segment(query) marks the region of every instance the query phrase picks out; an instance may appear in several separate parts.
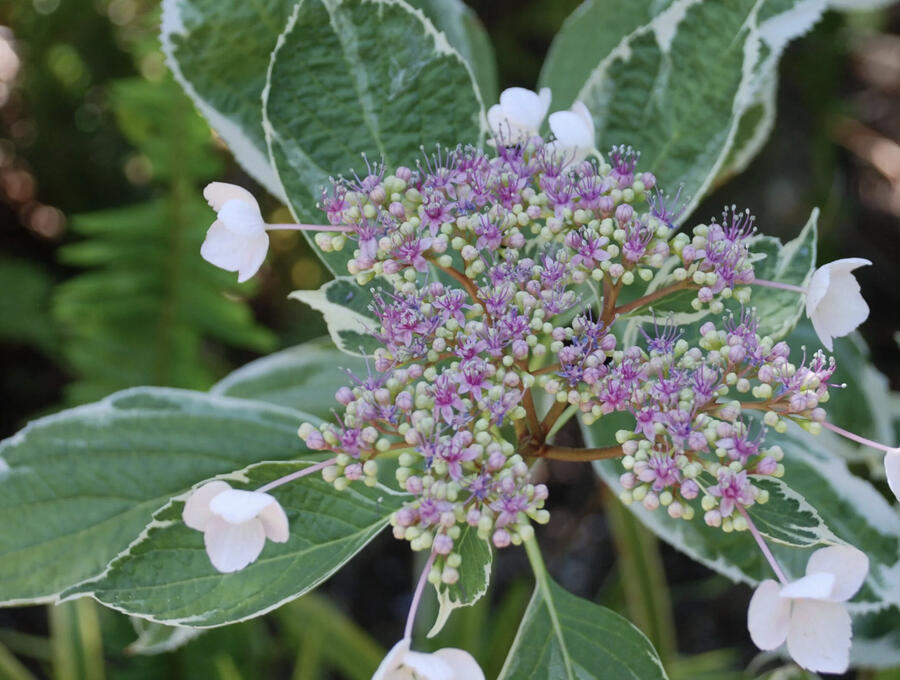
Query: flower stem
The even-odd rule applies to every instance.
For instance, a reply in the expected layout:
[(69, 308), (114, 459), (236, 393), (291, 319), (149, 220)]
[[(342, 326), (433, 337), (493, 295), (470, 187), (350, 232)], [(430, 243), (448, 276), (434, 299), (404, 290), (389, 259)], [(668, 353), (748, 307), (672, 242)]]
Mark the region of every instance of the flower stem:
[(352, 232), (354, 227), (342, 225), (318, 225), (294, 224), (276, 223), (276, 224), (266, 224), (266, 230), (293, 230), (306, 231), (329, 232)]
[(622, 306), (615, 308), (614, 315), (623, 315), (649, 304), (670, 294), (677, 291), (690, 288), (696, 286), (688, 279), (687, 279), (657, 290)]
[(307, 467), (270, 482), (256, 489), (257, 492), (266, 492), (272, 489), (305, 476), (312, 474), (329, 466), (335, 463), (337, 459), (335, 457)]
[(887, 452), (893, 450), (893, 447), (871, 440), (855, 434), (828, 422), (821, 422), (822, 426), (846, 438), (863, 445)]
[(561, 446), (545, 446), (537, 453), (538, 457), (555, 460), (581, 462), (614, 458), (623, 456), (622, 446), (617, 445), (600, 448), (580, 448)]
[(790, 284), (765, 280), (759, 279), (755, 279), (751, 284), (767, 287), (805, 294), (808, 292), (806, 288)]
[(759, 546), (763, 554), (769, 563), (779, 580), (783, 584), (787, 584), (788, 580), (762, 536), (759, 532), (746, 510), (742, 505), (738, 504), (735, 506), (747, 522), (749, 530)]
[(411, 639), (416, 614), (424, 589), (427, 578), (434, 563), (436, 557), (436, 553), (432, 551), (423, 569), (416, 587), (405, 627), (404, 638)]

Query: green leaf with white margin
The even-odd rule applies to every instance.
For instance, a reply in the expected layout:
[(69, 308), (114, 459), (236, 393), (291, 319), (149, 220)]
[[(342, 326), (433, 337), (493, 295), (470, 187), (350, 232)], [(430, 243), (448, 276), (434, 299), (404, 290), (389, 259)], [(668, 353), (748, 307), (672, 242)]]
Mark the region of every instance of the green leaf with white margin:
[(337, 350), (329, 338), (320, 338), (272, 354), (249, 363), (230, 374), (211, 388), (209, 393), (220, 395), (262, 401), (290, 408), (295, 408), (325, 419), (330, 419), (331, 410), (338, 405), (333, 396), (340, 387), (351, 383), (344, 368), (359, 376), (367, 375), (364, 361)]
[(369, 309), (376, 284), (361, 288), (352, 277), (338, 277), (316, 290), (298, 290), (290, 293), (288, 297), (303, 302), (322, 314), (333, 342), (343, 353), (359, 356), (371, 356), (381, 344), (372, 334), (378, 326), (377, 320)]
[[(270, 157), (297, 220), (316, 223), (321, 218), (316, 206), (322, 188), (330, 185), (329, 176), (366, 171), (360, 153), (391, 168), (404, 164), (412, 166), (420, 156), (422, 146), (433, 150), (435, 143), (451, 149), (462, 143), (478, 144), (485, 134), (483, 105), (470, 66), (423, 14), (402, 0), (304, 0), (297, 5), (273, 52), (263, 96), (263, 117)], [(351, 248), (319, 254), (336, 276), (345, 273)]]
[(667, 675), (654, 648), (644, 634), (626, 619), (611, 610), (570, 594), (552, 580), (543, 565), (534, 539), (525, 543), (535, 572), (536, 587), (498, 680), (600, 680), (609, 678), (642, 680), (665, 679)]
[[(315, 588), (361, 550), (388, 524), (390, 514), (399, 508), (405, 495), (396, 494), (382, 485), (371, 488), (356, 483), (341, 492), (314, 474), (271, 491), (285, 510), (290, 524), (290, 538), (283, 544), (267, 542), (260, 557), (243, 570), (228, 575), (217, 572), (205, 552), (203, 534), (184, 525), (181, 517), (186, 493), (156, 512), (153, 523), (96, 579), (64, 592), (66, 598), (89, 595), (112, 608), (159, 623), (206, 628), (229, 624), (261, 615)], [(266, 462), (221, 477), (237, 488), (253, 489), (304, 467), (296, 463)]]
[(138, 638), (128, 646), (125, 651), (130, 654), (147, 655), (153, 655), (173, 651), (195, 639), (202, 633), (202, 629), (180, 626), (169, 626), (148, 621), (135, 617), (130, 618)]
[(457, 49), (471, 67), (480, 91), (482, 101), (489, 104), (498, 100), (498, 77), (496, 63), (490, 38), (476, 13), (461, 0), (406, 0), (411, 6), (421, 10), (446, 37), (452, 46)]
[(459, 580), (453, 585), (439, 584), (435, 586), (439, 608), (436, 620), (426, 637), (434, 637), (440, 632), (453, 610), (459, 607), (474, 605), (486, 592), (489, 586), (493, 556), (490, 544), (485, 540), (478, 537), (476, 528), (466, 525), (453, 550), (463, 558), (459, 568)]
[[(750, 242), (751, 257), (754, 261), (754, 272), (757, 279), (806, 287), (815, 269), (817, 246), (817, 223), (819, 212), (816, 207), (797, 237), (783, 245), (774, 237), (763, 235), (754, 236)], [(754, 286), (750, 304), (757, 312), (760, 336), (768, 335), (777, 340), (791, 332), (803, 315), (805, 307), (805, 296), (797, 292), (758, 286)], [(652, 303), (649, 308), (642, 308), (640, 313), (631, 316), (625, 333), (626, 343), (637, 339), (638, 324), (651, 323), (671, 316), (674, 323), (680, 326), (694, 326), (711, 314), (707, 305), (698, 312), (689, 305), (696, 296), (696, 290), (679, 290)], [(675, 283), (670, 273), (681, 263), (677, 258), (670, 258), (648, 286), (647, 295)], [(739, 318), (742, 306), (736, 300), (727, 300), (724, 307)], [(690, 341), (700, 337), (696, 326), (683, 337)], [(722, 315), (716, 315), (717, 322)]]
[(674, 0), (584, 0), (565, 21), (554, 37), (541, 70), (538, 81), (539, 87), (550, 87), (552, 92), (551, 110), (567, 109), (574, 103), (580, 90), (598, 64), (608, 57), (624, 37), (649, 23), (660, 13), (672, 4)]
[(655, 173), (662, 187), (675, 187), (682, 183), (690, 199), (680, 219), (684, 220), (702, 199), (720, 169), (735, 136), (741, 112), (753, 102), (753, 71), (760, 57), (756, 18), (764, 0), (740, 0), (724, 3), (678, 0), (648, 23), (626, 36), (592, 73), (577, 95), (593, 114), (599, 149), (626, 142), (642, 152), (640, 168)]
[[(854, 616), (852, 622), (853, 639), (850, 654), (850, 667), (885, 668), (900, 667), (900, 610), (895, 607), (878, 612)], [(894, 676), (878, 676), (879, 679), (886, 680)]]
[(262, 123), (260, 96), (264, 86), (270, 54), (290, 15), (293, 3), (282, 0), (259, 0), (250, 3), (239, 0), (163, 0), (160, 40), (169, 66), (177, 80), (194, 102), (200, 112), (226, 143), (241, 166), (271, 193), (284, 200), (276, 174), (269, 161)]
[[(839, 451), (846, 444), (828, 433), (814, 437), (792, 426), (787, 433), (779, 435), (769, 433), (769, 444), (779, 443), (785, 453), (784, 463), (786, 470), (781, 489), (789, 489), (794, 501), (802, 499), (803, 508), (814, 507), (816, 515), (838, 541), (854, 545), (870, 557), (870, 570), (863, 588), (849, 606), (853, 612), (874, 611), (900, 602), (900, 518), (883, 496), (869, 483), (850, 472)], [(651, 513), (637, 503), (628, 506), (642, 523), (671, 545), (701, 563), (733, 580), (754, 585), (763, 579), (772, 577), (771, 570), (751, 536), (744, 532), (725, 533), (703, 523), (699, 500), (693, 502), (696, 514), (694, 521), (674, 520), (661, 508)], [(770, 540), (770, 547), (790, 578), (802, 577), (812, 546), (801, 548)], [(594, 468), (615, 493), (620, 492), (619, 476), (623, 470), (617, 461), (597, 461)], [(602, 418), (589, 428), (581, 427), (587, 446), (601, 446), (608, 438)], [(785, 514), (781, 517), (765, 509), (771, 524), (785, 524), (789, 517), (794, 527), (789, 530), (798, 536), (797, 527), (810, 527), (809, 517)], [(759, 520), (764, 506), (751, 508), (751, 515)], [(822, 542), (829, 543), (828, 535), (823, 533)], [(792, 511), (779, 500), (786, 513)], [(771, 525), (766, 531), (774, 534)]]
[(142, 531), (156, 509), (200, 480), (265, 459), (293, 459), (305, 454), (306, 448), (297, 435), (297, 426), (305, 420), (316, 421), (315, 417), (273, 405), (182, 390), (162, 388), (138, 388), (121, 391), (101, 401), (36, 420), (14, 436), (0, 443), (0, 553), (0, 604), (9, 605), (54, 602), (61, 590), (95, 576)]

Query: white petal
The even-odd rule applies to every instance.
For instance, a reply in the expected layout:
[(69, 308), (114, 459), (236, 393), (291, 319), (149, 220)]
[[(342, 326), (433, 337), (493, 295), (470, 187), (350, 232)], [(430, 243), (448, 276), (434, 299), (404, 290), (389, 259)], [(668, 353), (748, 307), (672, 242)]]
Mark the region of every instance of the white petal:
[(530, 90), (519, 87), (513, 87), (503, 91), (500, 96), (500, 104), (504, 115), (510, 122), (523, 128), (534, 134), (538, 131), (549, 107), (550, 99), (549, 89), (545, 88), (538, 94)]
[(182, 515), (184, 522), (189, 527), (201, 531), (205, 530), (207, 523), (213, 514), (210, 508), (210, 503), (215, 496), (230, 489), (230, 485), (223, 481), (217, 480), (205, 484), (193, 491), (186, 501)]
[(813, 313), (808, 315), (816, 333), (823, 345), (829, 352), (833, 352), (833, 338), (829, 331), (827, 324), (827, 319), (825, 315), (814, 311)]
[(890, 488), (900, 501), (900, 447), (887, 452), (884, 459), (884, 465), (888, 483)]
[(488, 124), (490, 129), (494, 136), (503, 139), (505, 134), (509, 132), (503, 129), (506, 118), (503, 112), (502, 108), (498, 103), (489, 108), (487, 115)]
[(834, 585), (827, 599), (839, 602), (848, 600), (858, 591), (865, 579), (869, 568), (869, 560), (865, 553), (850, 545), (836, 545), (820, 549), (814, 552), (808, 562), (806, 570), (807, 575), (819, 573), (829, 573), (835, 577)]
[(848, 669), (851, 638), (851, 618), (841, 603), (812, 600), (801, 600), (794, 603), (787, 640), (787, 650), (796, 663), (807, 670), (834, 673), (843, 673)]
[(231, 200), (226, 202), (218, 212), (218, 218), (230, 231), (247, 236), (254, 236), (265, 231), (265, 225), (258, 206), (241, 200)]
[(429, 654), (409, 651), (403, 658), (403, 665), (414, 672), (418, 680), (455, 680), (453, 668), (445, 661), (433, 654)]
[(575, 101), (570, 110), (580, 117), (585, 123), (586, 127), (590, 129), (591, 137), (593, 146), (594, 131), (595, 131), (592, 115), (584, 103), (580, 101)]
[(239, 273), (238, 282), (241, 283), (249, 279), (258, 271), (265, 259), (267, 253), (269, 242), (268, 233), (262, 232), (249, 243), (247, 249), (244, 254), (244, 258), (238, 270)]
[(275, 498), (266, 493), (234, 489), (229, 489), (215, 496), (210, 503), (210, 507), (213, 513), (233, 524), (240, 524), (258, 516), (263, 509), (272, 504), (277, 504)]
[(371, 680), (393, 680), (394, 676), (390, 674), (401, 667), (403, 658), (409, 652), (411, 641), (409, 638), (403, 638), (395, 644), (384, 658), (373, 676)]
[(207, 185), (202, 194), (214, 211), (218, 212), (227, 201), (234, 200), (241, 200), (254, 205), (258, 205), (256, 200), (250, 192), (243, 188), (233, 184), (218, 182), (214, 182)]
[(778, 647), (785, 641), (788, 631), (791, 607), (791, 602), (779, 596), (780, 584), (773, 580), (769, 579), (764, 581), (758, 586), (751, 599), (748, 610), (748, 628), (753, 642), (762, 650), (772, 650)]
[(228, 229), (220, 222), (216, 221), (211, 226), (201, 247), (201, 256), (210, 263), (227, 271), (238, 271), (245, 257), (247, 238)]
[(567, 147), (590, 149), (594, 146), (593, 129), (586, 124), (582, 117), (571, 111), (558, 111), (549, 116), (549, 126), (554, 135), (561, 144)]
[(213, 516), (207, 524), (204, 539), (207, 553), (214, 567), (221, 572), (226, 573), (234, 572), (244, 568), (258, 557), (262, 550), (265, 542), (265, 533), (261, 522), (255, 518), (239, 524), (233, 524), (218, 516)]
[(282, 507), (277, 501), (265, 507), (260, 512), (258, 516), (263, 525), (265, 532), (267, 538), (272, 541), (282, 543), (287, 541), (289, 537), (289, 526), (288, 519)]
[(815, 312), (825, 317), (829, 333), (834, 337), (842, 337), (853, 331), (866, 320), (869, 314), (869, 308), (861, 294), (859, 285), (852, 274), (836, 274), (832, 273), (831, 282), (828, 292)]
[(817, 572), (805, 576), (782, 587), (780, 591), (780, 597), (785, 598), (796, 599), (800, 598), (809, 599), (826, 599), (830, 597), (836, 583), (836, 579), (834, 575), (826, 572)]
[(813, 314), (821, 301), (827, 292), (830, 281), (830, 268), (827, 264), (814, 271), (807, 290), (806, 303), (806, 308), (807, 316), (812, 318)]
[(434, 655), (449, 665), (452, 670), (454, 680), (485, 680), (485, 676), (481, 668), (472, 656), (467, 652), (463, 650), (454, 648), (444, 648), (436, 651)]

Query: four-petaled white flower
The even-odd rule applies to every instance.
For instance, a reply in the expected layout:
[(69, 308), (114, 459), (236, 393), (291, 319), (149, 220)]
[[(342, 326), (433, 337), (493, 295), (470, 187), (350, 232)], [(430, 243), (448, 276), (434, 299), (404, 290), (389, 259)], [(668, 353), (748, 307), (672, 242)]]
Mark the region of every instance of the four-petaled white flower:
[(582, 102), (576, 100), (570, 111), (558, 111), (551, 114), (548, 119), (549, 127), (556, 139), (547, 145), (566, 155), (568, 163), (577, 163), (583, 161), (595, 148), (595, 130), (592, 117), (588, 109)]
[(242, 569), (257, 559), (263, 548), (266, 539), (281, 543), (286, 542), (289, 535), (287, 515), (275, 498), (266, 493), (233, 489), (224, 481), (217, 480), (205, 484), (192, 492), (185, 505), (182, 516), (186, 525), (203, 532), (206, 550), (213, 565), (219, 572), (230, 573)]
[(816, 550), (809, 559), (805, 577), (784, 585), (770, 579), (763, 581), (756, 590), (750, 602), (748, 613), (748, 627), (752, 640), (762, 650), (772, 650), (787, 642), (787, 650), (796, 663), (807, 670), (835, 673), (843, 673), (848, 669), (851, 637), (851, 619), (843, 603), (851, 598), (861, 586), (867, 574), (869, 562), (865, 554), (851, 546), (839, 545)]
[(410, 651), (410, 638), (402, 638), (387, 654), (373, 676), (371, 680), (485, 680), (484, 673), (471, 655), (463, 650), (454, 648), (444, 648), (430, 654)]
[(869, 316), (869, 308), (860, 292), (860, 287), (852, 272), (856, 268), (871, 264), (870, 260), (859, 258), (838, 259), (819, 268), (813, 274), (808, 287), (806, 301), (806, 313), (822, 343), (829, 351), (833, 351), (833, 338), (845, 336), (857, 328)]
[(248, 191), (233, 184), (214, 182), (205, 187), (203, 194), (210, 205), (217, 213), (217, 219), (210, 227), (201, 248), (201, 256), (212, 264), (225, 270), (238, 272), (238, 282), (244, 282), (256, 273), (264, 261), (270, 242), (258, 203)]
[(493, 135), (502, 143), (514, 144), (539, 134), (539, 129), (547, 113), (551, 99), (551, 92), (549, 88), (543, 88), (537, 93), (521, 87), (512, 87), (501, 92), (499, 103), (492, 106), (487, 113), (488, 124)]
[(900, 501), (900, 448), (895, 448), (886, 452), (884, 459), (884, 465), (888, 483), (891, 490)]

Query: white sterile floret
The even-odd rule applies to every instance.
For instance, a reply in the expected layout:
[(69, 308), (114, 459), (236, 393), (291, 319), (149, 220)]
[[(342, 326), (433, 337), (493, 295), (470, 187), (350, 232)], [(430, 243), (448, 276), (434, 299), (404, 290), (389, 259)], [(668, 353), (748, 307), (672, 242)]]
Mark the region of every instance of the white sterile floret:
[(551, 92), (549, 88), (542, 88), (539, 93), (520, 87), (513, 87), (503, 91), (500, 96), (500, 103), (493, 106), (487, 112), (488, 123), (491, 131), (496, 138), (504, 143), (514, 144), (539, 134), (540, 127), (547, 113), (551, 99)]
[(250, 193), (241, 187), (232, 184), (213, 182), (205, 188), (203, 194), (210, 205), (217, 213), (218, 218), (210, 227), (201, 248), (201, 256), (212, 264), (225, 270), (238, 272), (238, 282), (244, 282), (256, 273), (264, 261), (270, 242), (258, 203)]
[(868, 571), (869, 561), (865, 554), (852, 546), (838, 545), (817, 550), (809, 559), (805, 577), (784, 585), (770, 579), (763, 581), (755, 591), (748, 608), (748, 627), (752, 640), (762, 650), (772, 650), (787, 642), (787, 651), (797, 664), (810, 671), (842, 673), (848, 669), (851, 640), (851, 619), (843, 603), (849, 599), (860, 589)]
[(886, 452), (884, 459), (884, 465), (887, 479), (890, 489), (900, 501), (900, 448), (895, 448)]
[(444, 648), (430, 654), (410, 651), (410, 638), (403, 638), (390, 650), (372, 677), (372, 680), (484, 680), (484, 673), (471, 655), (463, 650), (454, 648)]
[(555, 138), (548, 146), (564, 154), (569, 163), (582, 162), (595, 147), (595, 130), (592, 117), (586, 106), (577, 100), (569, 111), (558, 111), (551, 114), (548, 119), (549, 127)]
[(845, 336), (857, 328), (869, 316), (869, 308), (860, 292), (860, 287), (852, 272), (855, 268), (871, 264), (870, 260), (859, 258), (847, 258), (834, 261), (822, 266), (814, 272), (809, 284), (806, 300), (806, 313), (822, 343), (829, 351), (833, 351), (833, 338)]
[(187, 500), (182, 514), (185, 525), (203, 532), (206, 550), (213, 565), (219, 572), (230, 573), (242, 569), (257, 559), (263, 548), (266, 538), (272, 541), (282, 543), (287, 541), (289, 535), (288, 520), (284, 511), (275, 498), (266, 493), (233, 489), (226, 482), (217, 480), (205, 484), (194, 491)]

